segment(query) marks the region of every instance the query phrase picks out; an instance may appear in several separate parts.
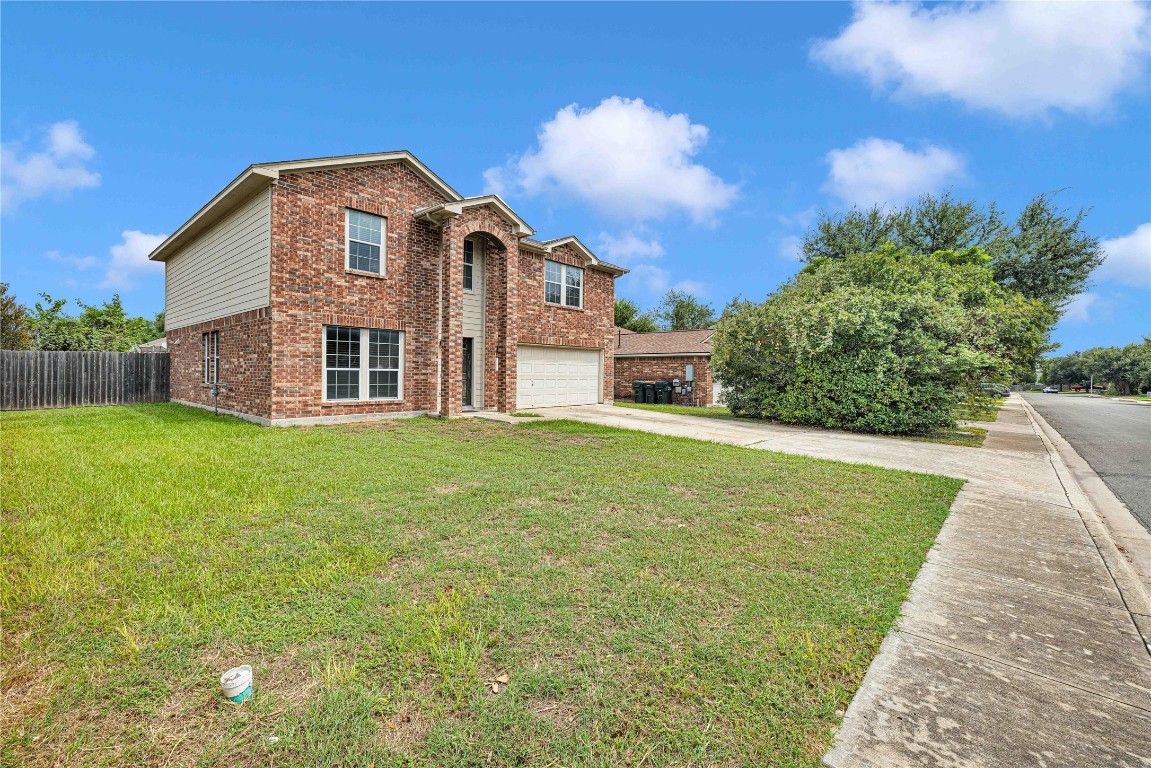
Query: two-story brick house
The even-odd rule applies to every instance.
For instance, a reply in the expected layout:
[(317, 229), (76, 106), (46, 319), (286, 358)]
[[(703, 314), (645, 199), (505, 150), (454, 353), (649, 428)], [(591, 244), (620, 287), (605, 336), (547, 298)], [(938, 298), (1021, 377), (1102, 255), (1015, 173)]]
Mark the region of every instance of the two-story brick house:
[(210, 408), (217, 382), (220, 409), (265, 424), (283, 425), (424, 414), (454, 416), (471, 409), (510, 412), (518, 408), (610, 402), (613, 394), (614, 279), (626, 271), (600, 260), (574, 236), (544, 241), (497, 196), (463, 197), (406, 151), (252, 165), (162, 243), (149, 257), (165, 263), (167, 336), (173, 400)]

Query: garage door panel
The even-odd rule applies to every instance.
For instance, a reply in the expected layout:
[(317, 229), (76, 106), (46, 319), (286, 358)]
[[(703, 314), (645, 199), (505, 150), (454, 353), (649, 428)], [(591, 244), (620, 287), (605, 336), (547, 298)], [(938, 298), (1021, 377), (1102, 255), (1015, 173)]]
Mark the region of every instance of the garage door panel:
[(521, 346), (518, 351), (517, 364), (517, 408), (593, 404), (599, 402), (601, 351), (595, 349)]

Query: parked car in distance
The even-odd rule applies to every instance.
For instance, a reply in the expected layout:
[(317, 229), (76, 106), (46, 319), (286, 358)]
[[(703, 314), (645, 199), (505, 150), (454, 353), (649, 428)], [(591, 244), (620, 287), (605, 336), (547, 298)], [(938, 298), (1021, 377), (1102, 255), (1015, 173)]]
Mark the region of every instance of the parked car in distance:
[(983, 382), (980, 385), (980, 389), (986, 394), (995, 397), (1005, 397), (1009, 396), (1010, 392), (1009, 388), (1002, 384)]
[(1052, 386), (1048, 386), (1042, 389), (1043, 393), (1052, 394), (1058, 394), (1060, 391), (1058, 387)]

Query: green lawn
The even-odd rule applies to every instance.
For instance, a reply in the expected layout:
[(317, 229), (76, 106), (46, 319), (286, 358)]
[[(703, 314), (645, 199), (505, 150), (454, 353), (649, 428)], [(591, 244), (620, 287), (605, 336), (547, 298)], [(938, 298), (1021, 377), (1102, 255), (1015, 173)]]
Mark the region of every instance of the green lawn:
[[(672, 405), (640, 404), (624, 401), (617, 401), (613, 404), (618, 407), (727, 420), (763, 421), (734, 416), (727, 407), (693, 407)], [(988, 430), (975, 427), (964, 426), (956, 430), (942, 430), (920, 436), (910, 436), (898, 435), (893, 437), (918, 441), (940, 443), (970, 447), (981, 447)], [(957, 412), (957, 418), (964, 419), (975, 417), (984, 417), (980, 420), (994, 421), (999, 407), (995, 406), (984, 406), (976, 411), (962, 405)]]
[[(476, 420), (402, 420), (342, 427), (271, 429), (174, 405), (4, 413), (2, 427), (2, 765), (228, 766), (745, 765), (816, 766), (937, 532), (961, 482), (571, 423), (528, 419), (516, 426)], [(255, 697), (241, 706), (221, 699), (217, 676), (239, 662), (255, 666)], [(505, 671), (510, 684), (494, 694), (487, 683)]]

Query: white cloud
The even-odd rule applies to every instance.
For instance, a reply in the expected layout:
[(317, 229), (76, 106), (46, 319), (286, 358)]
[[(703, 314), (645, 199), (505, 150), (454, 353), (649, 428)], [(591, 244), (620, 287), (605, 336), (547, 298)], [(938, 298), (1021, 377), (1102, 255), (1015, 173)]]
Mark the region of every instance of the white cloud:
[(1136, 0), (1109, 2), (1022, 2), (942, 4), (928, 8), (916, 3), (856, 2), (852, 21), (836, 38), (818, 41), (812, 48), (812, 57), (838, 71), (863, 75), (876, 89), (893, 88), (895, 97), (940, 96), (951, 98), (973, 108), (997, 111), (1012, 116), (1040, 115), (1054, 109), (1070, 113), (1097, 113), (1109, 107), (1119, 92), (1139, 83), (1147, 66), (1149, 6)]
[(163, 234), (153, 235), (134, 230), (122, 231), (123, 242), (110, 247), (111, 258), (101, 288), (126, 289), (132, 288), (138, 278), (154, 275), (162, 275), (164, 271), (163, 263), (148, 260), (148, 255), (168, 237)]
[(782, 237), (779, 242), (778, 255), (782, 258), (795, 261), (802, 261), (803, 258), (801, 248), (803, 237), (792, 235)]
[(49, 251), (44, 255), (47, 259), (56, 263), (63, 264), (78, 270), (85, 270), (97, 265), (100, 260), (93, 256), (86, 256), (82, 257), (63, 255), (56, 251)]
[(1087, 292), (1077, 295), (1067, 306), (1063, 314), (1064, 319), (1075, 322), (1089, 322), (1091, 318), (1091, 309), (1099, 300), (1099, 295), (1094, 293)]
[(96, 151), (83, 140), (78, 124), (74, 120), (54, 123), (47, 131), (41, 151), (25, 153), (20, 143), (3, 143), (0, 147), (0, 208), (6, 213), (12, 213), (21, 201), (33, 199), (48, 195), (62, 196), (74, 190), (99, 186), (101, 179), (100, 175), (87, 169), (84, 163), (94, 157)]
[(798, 228), (803, 229), (807, 229), (816, 219), (819, 213), (818, 207), (813, 205), (808, 208), (793, 214), (777, 216), (778, 221), (784, 226), (790, 229)]
[(1102, 240), (1100, 244), (1106, 255), (1106, 260), (1096, 269), (1095, 276), (1101, 279), (1138, 287), (1151, 287), (1151, 223), (1143, 223), (1128, 235), (1112, 239)]
[(605, 232), (599, 234), (599, 246), (596, 252), (608, 261), (623, 266), (627, 266), (641, 261), (660, 258), (666, 253), (658, 239), (646, 239), (633, 232), (617, 236)]
[(918, 151), (909, 149), (899, 142), (871, 137), (860, 141), (848, 148), (832, 150), (825, 155), (831, 171), (824, 189), (848, 203), (864, 206), (878, 205), (897, 205), (923, 193), (937, 191), (950, 182), (963, 177), (964, 161), (962, 157), (946, 149), (929, 145)]
[(653, 264), (638, 264), (632, 268), (630, 272), (618, 280), (617, 295), (631, 295), (640, 294), (651, 300), (657, 299), (671, 289), (687, 292), (699, 296), (707, 293), (708, 287), (706, 283), (692, 280), (673, 281), (670, 271)]
[(510, 161), (505, 167), (490, 168), (484, 175), (488, 192), (503, 194), (514, 189), (528, 195), (559, 194), (574, 196), (610, 216), (644, 219), (658, 218), (673, 210), (684, 210), (698, 222), (705, 222), (734, 201), (738, 188), (725, 182), (707, 167), (692, 161), (708, 140), (708, 127), (691, 122), (687, 114), (668, 114), (645, 104), (643, 100), (609, 97), (592, 109), (582, 109), (576, 103), (563, 108), (539, 130), (537, 147)]

